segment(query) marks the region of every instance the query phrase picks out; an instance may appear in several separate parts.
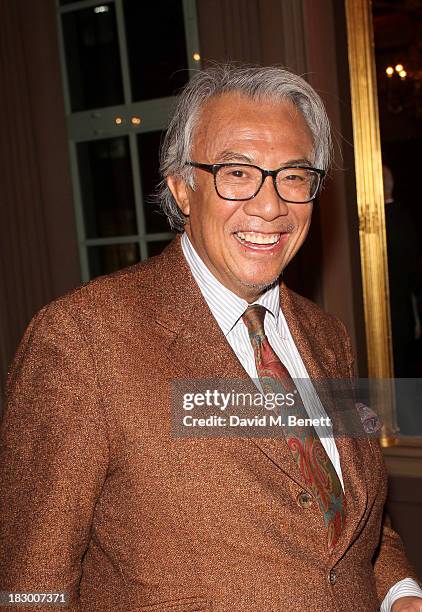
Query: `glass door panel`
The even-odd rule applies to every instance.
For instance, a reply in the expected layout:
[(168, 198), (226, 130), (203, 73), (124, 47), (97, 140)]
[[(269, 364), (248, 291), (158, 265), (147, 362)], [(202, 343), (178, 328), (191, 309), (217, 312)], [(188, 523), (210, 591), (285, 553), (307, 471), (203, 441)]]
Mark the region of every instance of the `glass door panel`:
[(97, 276), (107, 274), (137, 263), (140, 259), (139, 245), (136, 243), (128, 243), (124, 244), (113, 244), (88, 247), (88, 256), (90, 277), (93, 278)]
[(153, 197), (160, 179), (159, 170), (159, 149), (161, 140), (163, 136), (163, 131), (139, 133), (137, 139), (139, 155), (139, 170), (141, 179), (144, 202), (144, 212), (146, 233), (169, 232), (169, 226), (167, 220), (160, 210)]
[(91, 6), (85, 9), (66, 12), (62, 14), (62, 28), (68, 78), (68, 85), (71, 111), (74, 112), (97, 108), (122, 104), (124, 100), (116, 17), (114, 3), (101, 6), (104, 11), (96, 12), (99, 7)]
[(84, 217), (86, 239), (128, 235), (134, 235), (138, 233), (129, 143), (128, 136), (116, 138), (77, 143), (77, 150), (80, 184)]
[(171, 96), (189, 80), (188, 71), (188, 62), (185, 33), (183, 6), (182, 0), (167, 0), (163, 2), (144, 2), (137, 0), (124, 0), (124, 8), (132, 91), (132, 99), (136, 101)]

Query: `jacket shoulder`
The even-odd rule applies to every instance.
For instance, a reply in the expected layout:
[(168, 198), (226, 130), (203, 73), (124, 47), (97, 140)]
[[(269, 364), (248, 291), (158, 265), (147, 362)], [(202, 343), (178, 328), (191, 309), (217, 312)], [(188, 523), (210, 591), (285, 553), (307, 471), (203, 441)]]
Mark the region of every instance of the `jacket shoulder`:
[(156, 299), (160, 291), (160, 270), (163, 264), (161, 255), (110, 274), (98, 277), (53, 300), (41, 310), (47, 310), (51, 313), (63, 311), (76, 316), (94, 316), (102, 318), (120, 317), (139, 307), (146, 314), (154, 309)]
[(295, 312), (299, 313), (303, 316), (313, 321), (317, 324), (331, 325), (336, 327), (340, 326), (343, 332), (345, 327), (341, 320), (336, 316), (326, 311), (316, 303), (305, 297), (286, 287), (282, 288), (281, 304), (283, 304), (283, 297), (289, 299)]
[(284, 286), (281, 287), (281, 307), (285, 314), (287, 322), (291, 331), (296, 331), (297, 335), (305, 334), (314, 347), (318, 346), (321, 353), (328, 351), (333, 352), (338, 360), (347, 364), (348, 376), (352, 373), (354, 358), (350, 338), (345, 326), (339, 318), (325, 311), (318, 305)]

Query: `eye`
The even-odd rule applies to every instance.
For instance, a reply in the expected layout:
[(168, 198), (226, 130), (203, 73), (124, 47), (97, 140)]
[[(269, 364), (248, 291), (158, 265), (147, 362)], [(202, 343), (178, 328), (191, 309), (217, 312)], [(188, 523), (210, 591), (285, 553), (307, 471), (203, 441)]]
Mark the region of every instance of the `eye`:
[(295, 173), (290, 173), (283, 177), (283, 179), (292, 182), (300, 182), (305, 180), (305, 176)]
[(250, 180), (253, 175), (253, 169), (246, 166), (226, 166), (221, 169), (220, 175), (223, 180), (230, 180), (234, 181), (235, 180), (239, 181), (240, 180), (244, 181), (246, 180)]
[(285, 183), (294, 183), (298, 185), (308, 182), (310, 178), (309, 172), (305, 169), (295, 169), (287, 168), (279, 173), (279, 180)]

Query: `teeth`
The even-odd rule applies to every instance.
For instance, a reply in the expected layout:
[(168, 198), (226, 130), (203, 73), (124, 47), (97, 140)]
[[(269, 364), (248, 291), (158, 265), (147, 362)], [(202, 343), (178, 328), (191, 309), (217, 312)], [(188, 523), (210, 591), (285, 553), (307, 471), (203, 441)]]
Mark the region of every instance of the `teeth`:
[(237, 236), (241, 239), (251, 243), (258, 244), (273, 244), (277, 242), (280, 237), (280, 233), (274, 234), (264, 234), (252, 232), (237, 232)]

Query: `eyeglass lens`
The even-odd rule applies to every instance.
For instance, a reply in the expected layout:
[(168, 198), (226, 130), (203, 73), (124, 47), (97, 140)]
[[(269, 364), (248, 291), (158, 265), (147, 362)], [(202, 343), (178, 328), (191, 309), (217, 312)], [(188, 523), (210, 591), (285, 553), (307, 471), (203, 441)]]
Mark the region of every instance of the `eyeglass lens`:
[[(231, 199), (246, 199), (251, 198), (259, 191), (262, 181), (262, 173), (258, 168), (251, 166), (243, 165), (237, 166), (223, 166), (219, 168), (216, 174), (216, 185), (219, 195), (224, 198)], [(287, 201), (296, 202), (305, 202), (314, 198), (319, 185), (319, 174), (312, 170), (301, 168), (286, 168), (278, 171), (276, 183), (279, 196)]]

